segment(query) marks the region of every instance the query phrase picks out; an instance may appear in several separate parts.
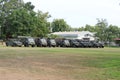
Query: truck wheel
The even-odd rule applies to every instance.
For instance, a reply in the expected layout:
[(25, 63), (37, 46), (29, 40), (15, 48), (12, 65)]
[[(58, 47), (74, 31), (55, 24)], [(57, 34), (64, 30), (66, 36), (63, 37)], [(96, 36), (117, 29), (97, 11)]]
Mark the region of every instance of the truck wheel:
[(31, 47), (35, 47), (35, 45), (31, 45)]

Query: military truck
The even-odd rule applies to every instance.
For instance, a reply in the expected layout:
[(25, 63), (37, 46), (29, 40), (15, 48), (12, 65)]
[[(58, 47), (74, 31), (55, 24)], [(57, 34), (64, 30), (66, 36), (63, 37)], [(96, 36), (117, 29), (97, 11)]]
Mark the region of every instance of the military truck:
[(104, 44), (100, 43), (101, 42), (91, 41), (92, 47), (97, 48), (104, 48)]
[(30, 37), (24, 36), (20, 37), (18, 37), (21, 42), (22, 42), (25, 47), (30, 47), (28, 46), (35, 47), (35, 43), (34, 38), (29, 36)]
[(7, 39), (5, 43), (6, 45), (6, 46), (19, 47), (23, 46), (22, 45), (22, 41), (21, 43), (18, 39), (8, 39), (8, 41)]
[(65, 39), (64, 38), (61, 42), (60, 46), (63, 47), (70, 47), (71, 46), (69, 40)]
[(35, 42), (38, 48), (39, 47), (47, 47), (47, 40), (44, 38), (37, 38), (36, 37)]
[(62, 38), (57, 38), (55, 39), (56, 41), (57, 47), (70, 47), (70, 43), (68, 39)]
[(73, 39), (69, 39), (70, 45), (70, 47), (79, 47), (79, 42), (77, 40)]
[(99, 44), (99, 48), (104, 48), (104, 44), (100, 42), (97, 44)]
[(55, 39), (48, 38), (47, 41), (48, 47), (56, 47), (57, 45)]
[(80, 41), (80, 44), (82, 44), (82, 47), (87, 48), (88, 48), (92, 47), (92, 43), (89, 41)]

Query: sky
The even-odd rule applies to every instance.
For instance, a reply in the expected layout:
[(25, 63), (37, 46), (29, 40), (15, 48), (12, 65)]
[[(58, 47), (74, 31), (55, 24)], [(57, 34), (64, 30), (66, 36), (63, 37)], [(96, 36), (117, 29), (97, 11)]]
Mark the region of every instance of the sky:
[(53, 20), (54, 19), (64, 19), (67, 23), (68, 24), (72, 27), (76, 28), (80, 27), (84, 27), (87, 24), (94, 26), (97, 22), (96, 18), (102, 19), (106, 19), (109, 25), (111, 24), (114, 25), (120, 26), (120, 0), (24, 0), (24, 2), (32, 2), (32, 3), (35, 7), (35, 11), (38, 11), (39, 10), (43, 12), (50, 12), (48, 13), (52, 16), (49, 20), (51, 23)]

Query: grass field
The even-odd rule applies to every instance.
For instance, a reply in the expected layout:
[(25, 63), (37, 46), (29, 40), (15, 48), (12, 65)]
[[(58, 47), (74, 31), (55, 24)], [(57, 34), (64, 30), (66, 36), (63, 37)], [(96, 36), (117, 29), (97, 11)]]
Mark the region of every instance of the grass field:
[(16, 47), (17, 48), (11, 47), (6, 47), (0, 46), (0, 80), (120, 80), (120, 48), (36, 48), (38, 47), (34, 48)]

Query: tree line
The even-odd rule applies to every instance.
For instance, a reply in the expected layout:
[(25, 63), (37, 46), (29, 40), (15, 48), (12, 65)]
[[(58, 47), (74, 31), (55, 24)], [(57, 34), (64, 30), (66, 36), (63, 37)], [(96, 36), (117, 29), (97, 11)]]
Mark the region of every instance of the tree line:
[(87, 24), (85, 27), (81, 27), (76, 30), (80, 31), (84, 31), (82, 30), (86, 31), (95, 32), (96, 34), (94, 35), (100, 39), (100, 41), (110, 42), (114, 41), (115, 38), (120, 38), (120, 28), (118, 26), (114, 25), (110, 24), (112, 25), (108, 25), (108, 23), (106, 19), (97, 19), (97, 24), (96, 24), (93, 26)]
[(19, 36), (27, 36), (42, 37), (46, 37), (47, 35), (48, 34), (52, 32), (67, 31), (86, 31), (95, 32), (97, 37), (102, 41), (113, 41), (115, 37), (116, 38), (120, 38), (120, 28), (118, 26), (112, 25), (108, 25), (107, 20), (105, 19), (97, 19), (97, 23), (93, 26), (87, 24), (87, 25), (83, 27), (75, 28), (71, 27), (64, 19), (55, 19), (51, 22), (48, 21), (48, 19), (52, 16), (47, 12), (45, 12), (45, 13), (39, 10), (40, 11), (36, 12), (34, 10), (35, 6), (30, 2), (25, 3), (21, 0), (0, 0), (0, 37), (3, 39)]

